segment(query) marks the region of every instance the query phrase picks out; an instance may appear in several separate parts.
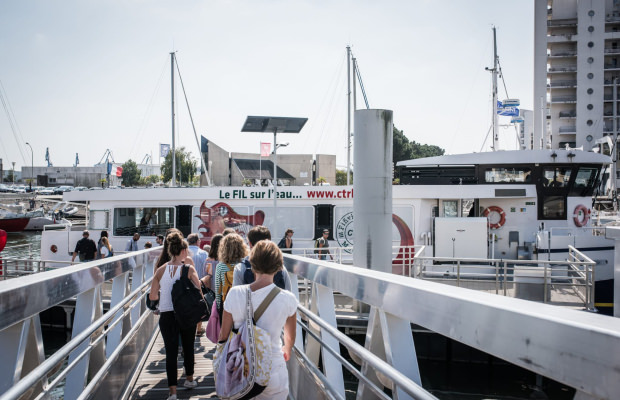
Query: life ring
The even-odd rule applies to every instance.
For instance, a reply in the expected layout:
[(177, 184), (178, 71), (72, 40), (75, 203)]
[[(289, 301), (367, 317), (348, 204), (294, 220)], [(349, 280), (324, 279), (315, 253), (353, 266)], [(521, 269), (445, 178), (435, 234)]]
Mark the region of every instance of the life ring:
[(504, 225), (506, 221), (506, 215), (503, 209), (497, 206), (489, 206), (484, 210), (483, 215), (484, 217), (488, 217), (488, 216), (491, 212), (495, 212), (499, 214), (500, 218), (500, 220), (496, 223), (490, 223), (490, 220), (488, 225), (490, 229), (498, 229)]
[(584, 205), (579, 204), (574, 210), (573, 217), (574, 222), (577, 227), (581, 227), (585, 226), (588, 222), (591, 214), (591, 210), (589, 209)]

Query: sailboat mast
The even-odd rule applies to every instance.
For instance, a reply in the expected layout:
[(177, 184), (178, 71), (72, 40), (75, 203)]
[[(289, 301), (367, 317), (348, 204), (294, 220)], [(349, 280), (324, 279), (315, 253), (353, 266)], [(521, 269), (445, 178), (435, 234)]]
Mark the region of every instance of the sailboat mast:
[(347, 46), (347, 87), (348, 85), (347, 94), (347, 156), (346, 179), (346, 184), (349, 185), (350, 183), (350, 162), (351, 140), (351, 80), (355, 78), (351, 76), (351, 55), (350, 46)]
[(497, 28), (493, 27), (493, 34), (494, 54), (492, 74), (493, 111), (492, 121), (493, 131), (493, 150), (495, 151), (499, 150), (498, 143), (498, 113), (497, 115), (498, 107), (498, 86), (497, 82), (498, 74), (498, 59), (497, 50), (496, 33), (496, 29)]
[(175, 96), (174, 87), (174, 52), (170, 52), (171, 60), (171, 100), (172, 122), (172, 181), (171, 186), (176, 188), (176, 162), (175, 139), (175, 109), (174, 100)]

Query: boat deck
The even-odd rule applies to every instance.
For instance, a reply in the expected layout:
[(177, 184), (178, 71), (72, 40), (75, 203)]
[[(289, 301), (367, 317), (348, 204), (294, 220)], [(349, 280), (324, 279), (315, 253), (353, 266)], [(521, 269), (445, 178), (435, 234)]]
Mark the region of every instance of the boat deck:
[[(159, 400), (167, 398), (168, 390), (165, 366), (165, 353), (163, 339), (158, 328), (156, 337), (145, 361), (141, 368), (131, 390), (130, 399), (150, 400), (155, 399)], [(195, 371), (194, 376), (198, 383), (197, 387), (191, 390), (183, 387), (185, 376), (183, 370), (183, 360), (179, 350), (178, 365), (179, 373), (177, 399), (195, 399), (216, 398), (212, 361), (216, 346), (204, 336), (195, 338)]]

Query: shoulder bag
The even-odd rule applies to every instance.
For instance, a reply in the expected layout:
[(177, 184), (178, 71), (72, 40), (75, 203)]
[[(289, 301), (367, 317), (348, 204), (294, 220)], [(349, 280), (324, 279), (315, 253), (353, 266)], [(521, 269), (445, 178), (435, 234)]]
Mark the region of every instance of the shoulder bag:
[(251, 291), (248, 285), (246, 295), (246, 315), (243, 323), (237, 332), (232, 331), (225, 344), (218, 345), (214, 357), (214, 374), (216, 385), (216, 393), (222, 400), (243, 400), (250, 399), (262, 393), (269, 383), (272, 363), (271, 354), (271, 339), (269, 333), (255, 324), (280, 291), (279, 287), (274, 287), (257, 309), (253, 310), (251, 299)]

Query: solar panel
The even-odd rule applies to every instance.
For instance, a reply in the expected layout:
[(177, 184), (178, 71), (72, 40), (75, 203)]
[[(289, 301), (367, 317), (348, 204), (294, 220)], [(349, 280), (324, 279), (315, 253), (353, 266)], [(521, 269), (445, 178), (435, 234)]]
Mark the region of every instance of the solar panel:
[(307, 121), (307, 118), (272, 117), (264, 116), (248, 116), (241, 130), (243, 132), (289, 133), (299, 133)]

